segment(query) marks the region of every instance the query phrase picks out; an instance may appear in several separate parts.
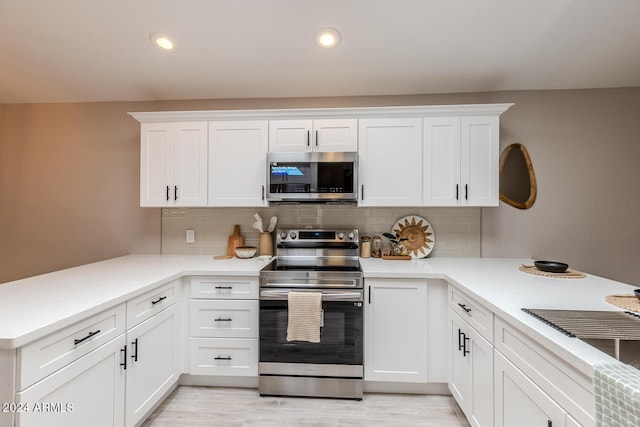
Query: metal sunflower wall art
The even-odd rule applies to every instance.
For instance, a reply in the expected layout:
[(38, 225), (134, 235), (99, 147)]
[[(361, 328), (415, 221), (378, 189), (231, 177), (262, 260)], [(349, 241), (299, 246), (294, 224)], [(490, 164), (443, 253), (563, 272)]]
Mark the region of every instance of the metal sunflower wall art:
[(392, 228), (391, 233), (397, 236), (398, 239), (405, 238), (408, 240), (402, 242), (412, 258), (423, 258), (430, 254), (435, 243), (435, 236), (433, 228), (427, 220), (421, 217), (414, 215), (409, 215), (398, 220)]

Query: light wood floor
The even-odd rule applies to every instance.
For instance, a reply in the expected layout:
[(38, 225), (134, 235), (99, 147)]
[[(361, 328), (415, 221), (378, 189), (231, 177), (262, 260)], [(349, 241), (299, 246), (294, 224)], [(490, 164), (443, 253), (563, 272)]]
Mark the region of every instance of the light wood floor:
[(171, 394), (143, 425), (145, 427), (213, 426), (217, 427), (236, 426), (257, 426), (261, 427), (282, 426), (409, 426), (468, 427), (469, 425), (454, 400), (450, 396), (367, 393), (362, 401), (329, 399), (269, 397), (260, 397), (256, 389), (251, 389), (180, 386)]

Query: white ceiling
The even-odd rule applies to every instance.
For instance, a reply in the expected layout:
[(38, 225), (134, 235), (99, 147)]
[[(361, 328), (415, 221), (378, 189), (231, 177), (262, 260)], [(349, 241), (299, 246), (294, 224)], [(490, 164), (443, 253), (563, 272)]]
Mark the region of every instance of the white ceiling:
[[(448, 93), (508, 90), (623, 87), (640, 86), (640, 0), (55, 0), (0, 0), (0, 103), (15, 103), (329, 96)], [(326, 26), (336, 27), (342, 34), (342, 43), (334, 50), (321, 49), (312, 44), (315, 29)], [(160, 52), (147, 38), (154, 31), (169, 33), (176, 39), (178, 50), (173, 53)]]

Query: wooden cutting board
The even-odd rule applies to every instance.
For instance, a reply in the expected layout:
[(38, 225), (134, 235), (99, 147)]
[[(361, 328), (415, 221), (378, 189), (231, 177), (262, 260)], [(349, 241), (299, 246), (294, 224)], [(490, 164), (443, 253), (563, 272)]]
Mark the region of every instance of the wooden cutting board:
[(234, 230), (233, 234), (229, 237), (228, 241), (227, 256), (234, 256), (235, 254), (234, 250), (236, 247), (243, 246), (244, 242), (243, 238), (240, 234), (240, 225), (234, 225)]

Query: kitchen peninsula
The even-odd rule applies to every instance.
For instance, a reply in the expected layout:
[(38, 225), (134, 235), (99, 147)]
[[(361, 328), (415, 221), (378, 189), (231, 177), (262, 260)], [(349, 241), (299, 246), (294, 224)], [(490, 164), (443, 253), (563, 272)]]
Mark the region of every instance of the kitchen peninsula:
[[(0, 401), (17, 403), (33, 398), (32, 390), (41, 387), (42, 397), (46, 398), (54, 389), (43, 384), (63, 377), (72, 380), (82, 364), (88, 371), (91, 357), (109, 346), (107, 356), (92, 363), (111, 363), (112, 377), (124, 375), (120, 365), (137, 356), (137, 341), (123, 336), (145, 336), (142, 330), (136, 335), (137, 329), (154, 321), (165, 338), (169, 333), (173, 340), (165, 339), (165, 345), (173, 346), (175, 359), (168, 362), (173, 369), (155, 391), (153, 403), (130, 416), (132, 426), (142, 421), (190, 369), (188, 349), (190, 287), (192, 277), (223, 278), (229, 282), (242, 280), (256, 287), (259, 271), (265, 264), (256, 258), (245, 260), (234, 259), (218, 261), (205, 256), (131, 255), (7, 283), (0, 287), (0, 392)], [(523, 312), (522, 308), (601, 310), (619, 310), (604, 301), (606, 295), (632, 293), (632, 286), (591, 275), (581, 279), (558, 279), (530, 275), (517, 270), (521, 264), (532, 262), (528, 259), (430, 258), (410, 261), (387, 261), (375, 259), (360, 259), (366, 287), (377, 281), (409, 281), (430, 286), (432, 281), (446, 290), (447, 300), (430, 302), (440, 304), (441, 314), (452, 308), (452, 298), (461, 298), (469, 306), (491, 316), (489, 328), (474, 327), (495, 346), (496, 359), (540, 388), (565, 411), (566, 416), (582, 425), (594, 425), (592, 376), (594, 364), (616, 360), (576, 338), (570, 338)], [(83, 325), (77, 331), (81, 336), (60, 335), (59, 339), (48, 342), (54, 347), (65, 338), (76, 338), (76, 349), (63, 348), (46, 363), (39, 359), (30, 359), (30, 354), (46, 351), (33, 345), (45, 342), (63, 331), (70, 331), (77, 325)], [(14, 412), (0, 414), (0, 426), (13, 426), (15, 416), (28, 425), (39, 425), (37, 415)], [(130, 410), (124, 400), (98, 406), (114, 411), (109, 425), (126, 425), (118, 414)], [(566, 378), (558, 381), (557, 388), (548, 389), (544, 375), (557, 368), (559, 363)], [(539, 352), (534, 357), (546, 356), (546, 360), (529, 359), (511, 351), (517, 343)], [(83, 411), (79, 401), (75, 403), (76, 412), (46, 415), (61, 417), (81, 417)], [(122, 355), (122, 346), (130, 340), (136, 343), (128, 345), (129, 354)], [(450, 330), (447, 319), (441, 316), (441, 329)], [(445, 348), (429, 348), (428, 353), (445, 352)], [(496, 394), (496, 415), (501, 406)], [(153, 309), (140, 309), (145, 302)], [(127, 375), (136, 371), (129, 366)]]

